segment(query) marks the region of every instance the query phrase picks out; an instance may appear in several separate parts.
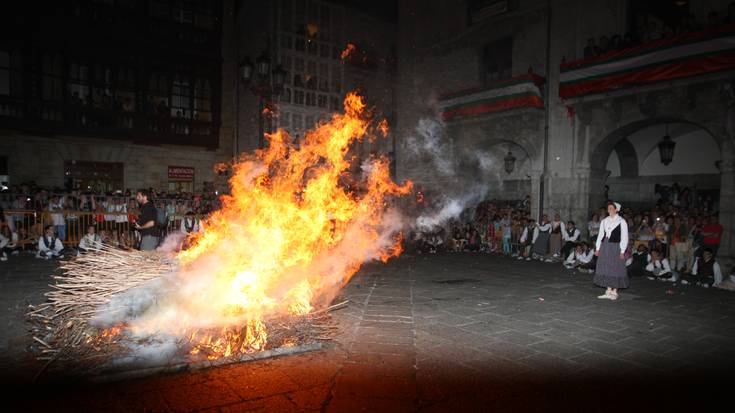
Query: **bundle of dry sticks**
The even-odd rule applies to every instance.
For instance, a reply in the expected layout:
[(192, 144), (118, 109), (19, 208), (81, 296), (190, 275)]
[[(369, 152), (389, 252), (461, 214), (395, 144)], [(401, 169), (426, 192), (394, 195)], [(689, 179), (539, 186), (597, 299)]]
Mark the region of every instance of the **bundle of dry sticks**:
[[(53, 276), (52, 290), (46, 293), (46, 302), (29, 308), (27, 315), (31, 323), (31, 331), (38, 359), (46, 362), (42, 372), (54, 361), (69, 368), (85, 371), (129, 352), (130, 337), (120, 333), (124, 325), (103, 329), (93, 325), (89, 322), (100, 313), (115, 295), (124, 293), (176, 270), (176, 260), (168, 258), (163, 254), (118, 249), (110, 246), (104, 246), (98, 250), (60, 263), (59, 274)], [(273, 318), (264, 322), (268, 331), (268, 348), (298, 345), (310, 342), (329, 339), (332, 328), (328, 312), (346, 306), (346, 301), (303, 316)], [(206, 346), (199, 345), (202, 355), (208, 354)], [(188, 343), (181, 342), (182, 351), (186, 351)]]

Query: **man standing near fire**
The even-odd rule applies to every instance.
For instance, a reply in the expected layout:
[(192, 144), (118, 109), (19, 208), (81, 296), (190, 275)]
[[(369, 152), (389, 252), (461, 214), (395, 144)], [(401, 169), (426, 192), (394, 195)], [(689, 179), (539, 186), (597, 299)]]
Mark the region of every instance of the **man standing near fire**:
[(138, 191), (136, 195), (136, 199), (140, 206), (140, 213), (135, 223), (135, 228), (141, 235), (140, 250), (145, 251), (152, 251), (156, 249), (159, 241), (158, 232), (158, 228), (156, 227), (157, 211), (150, 199), (150, 192), (144, 189)]

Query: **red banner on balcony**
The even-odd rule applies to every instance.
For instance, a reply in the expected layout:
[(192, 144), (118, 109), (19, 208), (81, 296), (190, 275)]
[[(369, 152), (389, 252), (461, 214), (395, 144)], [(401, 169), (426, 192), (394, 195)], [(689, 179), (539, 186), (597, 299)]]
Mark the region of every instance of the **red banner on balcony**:
[(540, 88), (546, 79), (532, 74), (528, 74), (497, 82), (489, 87), (469, 89), (444, 95), (439, 99), (439, 108), (443, 119), (447, 121), (478, 116), (484, 114), (526, 107), (537, 108), (543, 108), (544, 104)]
[(169, 180), (188, 181), (193, 181), (195, 174), (195, 168), (191, 167), (177, 166), (168, 166), (168, 176)]
[(608, 53), (598, 57), (566, 63), (561, 66), (560, 83), (560, 98), (570, 98), (613, 91), (626, 88), (735, 69), (735, 24), (701, 32), (683, 34), (673, 38), (649, 43), (636, 47)]

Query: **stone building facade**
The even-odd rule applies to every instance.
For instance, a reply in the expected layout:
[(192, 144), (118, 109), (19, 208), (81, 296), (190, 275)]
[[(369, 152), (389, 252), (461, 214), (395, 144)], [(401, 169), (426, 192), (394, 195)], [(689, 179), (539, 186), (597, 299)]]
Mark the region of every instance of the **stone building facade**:
[[(233, 66), (228, 45), (232, 38), (234, 1), (224, 0), (195, 5), (156, 1), (132, 2), (97, 2), (90, 6), (85, 2), (69, 2), (39, 17), (32, 2), (18, 7), (12, 24), (5, 26), (0, 46), (0, 60), (10, 65), (9, 77), (0, 76), (12, 86), (9, 90), (0, 86), (0, 156), (6, 159), (9, 186), (31, 181), (45, 187), (63, 189), (75, 184), (68, 179), (75, 166), (84, 165), (76, 174), (97, 174), (96, 165), (120, 175), (115, 181), (100, 184), (104, 190), (151, 187), (161, 190), (178, 189), (199, 192), (210, 186), (221, 186), (226, 178), (215, 172), (214, 165), (232, 159), (234, 152), (233, 141), (231, 84), (234, 74), (228, 71)], [(27, 19), (44, 21), (39, 32), (30, 33), (22, 27)], [(170, 173), (172, 167), (188, 170), (185, 177)], [(93, 181), (91, 177), (81, 176), (81, 181)], [(140, 28), (131, 34), (129, 27)]]
[[(734, 66), (725, 65), (702, 69), (701, 62), (690, 63), (698, 49), (690, 45), (702, 39), (685, 37), (682, 41), (694, 49), (677, 48), (670, 44), (639, 51), (639, 58), (654, 60), (652, 66), (673, 64), (670, 57), (662, 56), (662, 50), (677, 50), (676, 62), (698, 69), (685, 75), (637, 84), (617, 85), (609, 90), (583, 89), (596, 83), (582, 77), (599, 70), (602, 78), (625, 63), (626, 55), (591, 63), (575, 64), (582, 56), (587, 39), (632, 31), (635, 2), (566, 0), (470, 1), (453, 2), (406, 0), (399, 2), (397, 103), (398, 121), (398, 176), (430, 181), (434, 174), (401, 143), (415, 132), (415, 127), (421, 118), (444, 118), (445, 136), (457, 153), (496, 151), (498, 161), (507, 150), (513, 153), (522, 172), (505, 173), (502, 162), (476, 179), (491, 182), (490, 198), (520, 199), (519, 188), (531, 196), (533, 215), (558, 212), (567, 219), (583, 222), (605, 202), (605, 186), (623, 202), (644, 200), (635, 195), (642, 190), (651, 190), (655, 181), (666, 184), (691, 177), (688, 173), (637, 178), (639, 158), (658, 156), (649, 152), (632, 157), (629, 136), (657, 125), (683, 124), (720, 149), (719, 158), (703, 160), (710, 166), (717, 160), (718, 169), (698, 176), (700, 187), (717, 188), (721, 223), (726, 227), (720, 255), (732, 257), (735, 202), (732, 95)], [(515, 86), (503, 86), (503, 79), (520, 79), (533, 74), (545, 78), (538, 90), (542, 104)], [(727, 1), (686, 4), (700, 23), (706, 21), (708, 10), (726, 11)], [(607, 166), (612, 156), (620, 164), (617, 169), (626, 175), (611, 178)], [(696, 155), (678, 152), (677, 156), (691, 156), (687, 162), (700, 162)], [(720, 47), (705, 43), (715, 51)], [(520, 180), (523, 184), (505, 185)]]

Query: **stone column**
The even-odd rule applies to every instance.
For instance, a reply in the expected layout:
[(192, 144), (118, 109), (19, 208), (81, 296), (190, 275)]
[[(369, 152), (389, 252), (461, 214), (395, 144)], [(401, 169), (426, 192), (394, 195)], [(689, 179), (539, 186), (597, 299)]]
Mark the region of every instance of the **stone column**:
[(724, 230), (718, 254), (718, 260), (723, 267), (722, 270), (728, 273), (730, 268), (735, 262), (735, 237), (733, 233), (735, 230), (735, 158), (733, 160), (731, 144), (728, 143), (723, 146), (723, 157), (720, 168), (721, 172), (720, 200), (719, 209), (719, 223), (723, 226)]

